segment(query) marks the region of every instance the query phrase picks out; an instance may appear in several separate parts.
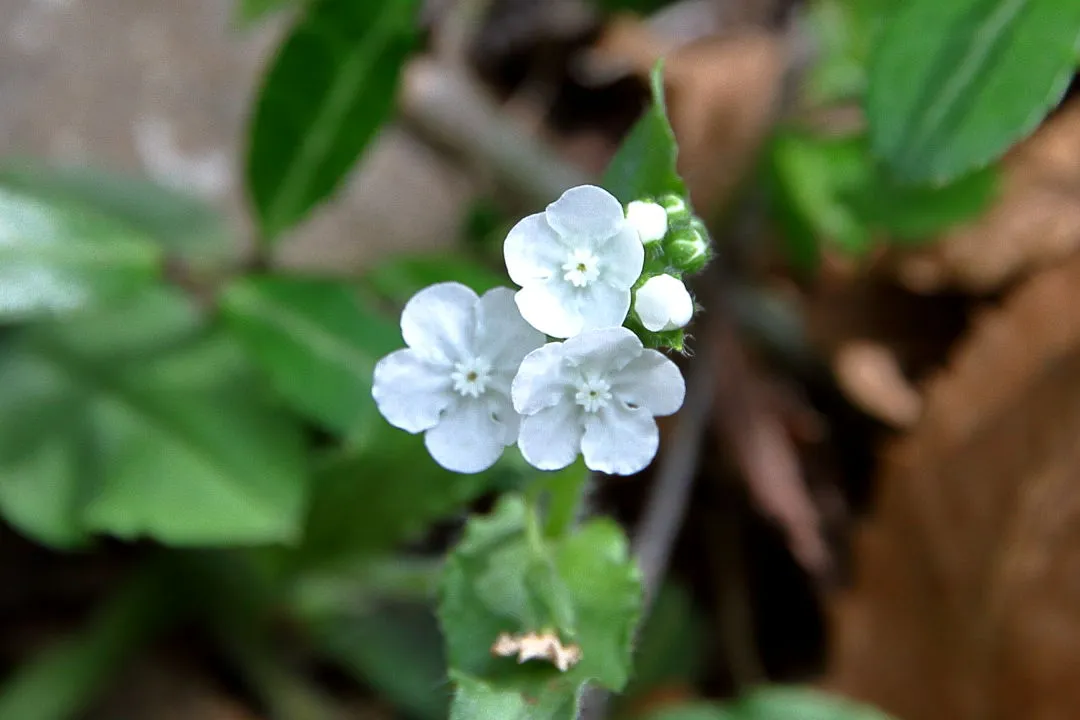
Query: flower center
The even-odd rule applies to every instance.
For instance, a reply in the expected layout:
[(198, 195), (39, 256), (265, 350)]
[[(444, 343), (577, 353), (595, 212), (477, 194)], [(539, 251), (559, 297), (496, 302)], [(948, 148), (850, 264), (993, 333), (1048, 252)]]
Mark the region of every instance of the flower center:
[(461, 395), (476, 398), (485, 392), (491, 380), (491, 363), (482, 356), (453, 364), (454, 369), (450, 376), (453, 382), (453, 389)]
[(575, 394), (575, 400), (586, 412), (595, 413), (608, 405), (612, 397), (610, 390), (610, 383), (600, 378), (584, 378), (577, 386), (577, 390)]
[(586, 249), (576, 249), (567, 257), (567, 261), (561, 266), (564, 271), (564, 279), (576, 287), (584, 287), (596, 280), (599, 274), (599, 258)]

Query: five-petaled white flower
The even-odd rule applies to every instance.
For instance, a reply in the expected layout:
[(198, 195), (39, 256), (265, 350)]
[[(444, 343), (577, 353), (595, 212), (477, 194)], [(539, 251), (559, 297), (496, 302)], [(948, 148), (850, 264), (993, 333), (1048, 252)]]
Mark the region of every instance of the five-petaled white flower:
[(520, 288), (515, 297), (520, 313), (529, 324), (548, 335), (558, 338), (568, 338), (588, 330), (622, 325), (630, 306), (632, 286), (640, 276), (644, 261), (644, 249), (634, 227), (626, 220), (622, 206), (615, 197), (599, 187), (587, 185), (569, 189), (543, 212), (525, 217), (513, 227), (504, 243), (504, 255), (509, 276)]
[(525, 357), (511, 388), (514, 408), (523, 415), (518, 446), (527, 461), (541, 470), (555, 470), (568, 466), (581, 451), (589, 469), (612, 474), (631, 474), (642, 470), (656, 455), (660, 436), (654, 417), (673, 414), (682, 406), (686, 385), (676, 365), (658, 351), (644, 348), (642, 342), (627, 328), (615, 327), (585, 332), (561, 343), (549, 343)]
[(520, 416), (514, 411), (510, 398), (510, 384), (524, 356), (544, 344), (545, 337), (525, 323), (513, 304), (513, 290), (498, 287), (478, 297), (472, 290), (458, 283), (440, 283), (421, 290), (407, 302), (401, 317), (402, 336), (409, 347), (392, 353), (376, 363), (372, 393), (379, 410), (392, 425), (412, 433), (425, 432), (425, 444), (434, 459), (446, 469), (463, 473), (479, 472), (493, 465), (506, 447), (518, 439)]
[(667, 274), (662, 274), (648, 279), (635, 293), (634, 309), (643, 326), (649, 331), (656, 332), (678, 329), (688, 324), (692, 318), (694, 311), (694, 303), (684, 284), (679, 279)]

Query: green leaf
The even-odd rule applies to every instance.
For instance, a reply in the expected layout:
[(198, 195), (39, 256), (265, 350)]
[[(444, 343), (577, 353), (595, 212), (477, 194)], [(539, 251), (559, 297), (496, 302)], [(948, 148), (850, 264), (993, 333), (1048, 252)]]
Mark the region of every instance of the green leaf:
[(364, 421), (374, 416), (374, 403), (371, 396), (372, 373), (377, 359), (401, 346), (400, 332), (396, 326), (363, 305), (354, 287), (343, 281), (279, 277), (248, 277), (235, 282), (224, 292), (222, 306), (226, 317), (253, 360), (269, 377), (277, 390), (296, 410), (327, 428), (343, 434), (355, 433)]
[(132, 294), (150, 283), (162, 270), (162, 253), (146, 237), (109, 218), (68, 203), (53, 202), (0, 188), (0, 322), (62, 313), (107, 303)]
[[(439, 611), (452, 672), (458, 674), (460, 683), (451, 717), (468, 717), (469, 707), (506, 707), (507, 714), (531, 707), (529, 718), (552, 717), (571, 718), (585, 682), (594, 681), (611, 690), (621, 690), (628, 680), (632, 636), (640, 613), (641, 591), (639, 573), (629, 557), (626, 539), (618, 525), (606, 519), (592, 521), (573, 534), (556, 540), (541, 541), (538, 532), (527, 532), (528, 510), (520, 497), (504, 496), (491, 517), (470, 519), (464, 538), (447, 560)], [(513, 633), (554, 630), (564, 644), (575, 643), (581, 648), (581, 661), (564, 673), (543, 660), (519, 664), (515, 659), (492, 656), (491, 646), (502, 632)]]
[(904, 183), (945, 183), (1000, 157), (1010, 145), (1030, 133), (1061, 98), (1076, 66), (1080, 26), (1080, 3), (1057, 0), (911, 0), (895, 4), (871, 61), (867, 111), (873, 150)]
[(674, 134), (667, 116), (664, 94), (663, 61), (657, 63), (651, 74), (652, 104), (631, 130), (604, 173), (602, 185), (624, 204), (648, 196), (660, 196), (671, 193), (687, 198), (686, 188), (677, 171), (677, 160), (678, 150)]
[(763, 688), (750, 693), (732, 706), (733, 720), (888, 720), (888, 716), (874, 708), (816, 690), (790, 686), (776, 686)]
[(378, 264), (368, 272), (365, 278), (373, 291), (401, 307), (410, 297), (424, 288), (435, 283), (452, 281), (461, 283), (481, 294), (495, 287), (507, 284), (506, 279), (478, 261), (458, 255), (427, 255), (396, 257)]
[(96, 696), (105, 690), (104, 686), (114, 674), (119, 673), (130, 657), (160, 625), (168, 607), (161, 579), (148, 574), (136, 578), (98, 611), (85, 630), (75, 637), (63, 640), (22, 664), (0, 688), (0, 717), (27, 720), (65, 720), (82, 716)]
[(274, 241), (282, 231), (297, 223), (317, 204), (331, 196), (391, 112), (403, 62), (414, 48), (416, 1), (357, 2), (353, 0), (315, 0), (305, 11), (290, 33), (266, 77), (254, 110), (246, 174), (250, 194), (265, 240)]
[(189, 262), (219, 262), (235, 251), (220, 214), (207, 203), (191, 196), (153, 183), (147, 180), (84, 167), (51, 167), (38, 163), (25, 161), (0, 165), (0, 187), (61, 202), (77, 204), (118, 221), (156, 241), (171, 255), (179, 256)]
[(420, 435), (411, 435), (379, 422), (359, 449), (345, 452), (327, 462), (316, 471), (303, 544), (299, 551), (301, 561), (308, 567), (346, 562), (387, 549), (422, 532), (433, 522), (457, 512), (490, 486), (498, 476), (497, 470), (468, 476), (442, 469), (429, 457)]
[[(101, 532), (129, 538), (145, 535), (173, 545), (245, 544), (290, 541), (297, 535), (305, 490), (301, 439), (290, 419), (267, 404), (251, 381), (237, 350), (216, 334), (162, 349), (159, 338), (151, 338), (147, 354), (128, 349), (120, 360), (111, 349), (87, 340), (76, 323), (27, 330), (0, 358), (0, 509), (13, 525), (44, 543), (64, 546), (77, 543), (90, 533)], [(112, 319), (121, 328), (126, 316), (121, 312)]]

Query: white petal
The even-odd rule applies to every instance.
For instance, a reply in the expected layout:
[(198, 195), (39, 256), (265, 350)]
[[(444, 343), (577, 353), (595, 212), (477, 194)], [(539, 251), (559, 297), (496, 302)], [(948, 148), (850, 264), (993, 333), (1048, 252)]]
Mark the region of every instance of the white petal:
[(512, 397), (515, 411), (524, 415), (532, 415), (547, 407), (551, 407), (565, 401), (572, 401), (572, 392), (564, 371), (563, 351), (564, 343), (549, 343), (525, 356), (512, 383)]
[[(476, 305), (477, 329), (475, 351), (489, 359), (495, 369), (506, 372), (507, 380), (512, 378), (522, 360), (527, 354), (543, 345), (546, 340), (544, 334), (531, 327), (521, 316), (514, 299), (514, 292), (508, 288), (494, 288), (483, 295)], [(504, 389), (510, 389), (508, 383)]]
[(380, 412), (392, 425), (412, 433), (423, 431), (435, 426), (439, 421), (441, 412), (453, 403), (455, 397), (449, 377), (445, 369), (435, 366), (410, 349), (401, 349), (379, 360), (374, 369), (372, 395)]
[(585, 322), (578, 308), (577, 294), (571, 286), (560, 278), (553, 278), (545, 282), (526, 286), (516, 293), (515, 300), (521, 315), (529, 324), (544, 334), (559, 338), (570, 337), (580, 332)]
[(634, 333), (623, 327), (610, 327), (603, 329), (586, 332), (571, 338), (562, 344), (562, 355), (568, 364), (592, 372), (609, 373), (620, 370), (643, 353), (643, 345)]
[(569, 466), (579, 454), (582, 437), (582, 424), (578, 406), (571, 402), (564, 402), (552, 407), (546, 408), (533, 415), (523, 418), (518, 444), (523, 456), (530, 465), (542, 470), (556, 470)]
[(522, 286), (541, 281), (560, 274), (560, 269), (571, 249), (565, 245), (557, 233), (550, 227), (544, 213), (538, 213), (523, 218), (510, 231), (503, 245), (504, 258), (509, 276), (515, 284)]
[(501, 455), (505, 446), (502, 441), (505, 429), (493, 419), (489, 404), (481, 400), (463, 398), (445, 412), (439, 424), (427, 431), (425, 435), (425, 445), (435, 461), (448, 470), (461, 473), (476, 473), (491, 467)]
[(401, 320), (402, 335), (407, 345), (426, 357), (442, 361), (452, 361), (466, 354), (473, 343), (475, 332), (475, 309), (477, 295), (469, 288), (459, 283), (447, 282), (433, 285), (421, 290), (410, 299), (403, 310)]
[(666, 235), (668, 226), (668, 214), (664, 207), (656, 203), (640, 201), (633, 201), (627, 206), (626, 215), (628, 223), (637, 231), (640, 242), (644, 244), (659, 241)]
[(623, 402), (646, 409), (653, 416), (663, 416), (675, 413), (683, 404), (685, 397), (685, 381), (678, 367), (668, 358), (656, 350), (646, 349), (641, 355), (630, 362), (613, 378), (611, 390), (614, 396)]
[(620, 326), (627, 316), (631, 302), (631, 293), (629, 289), (620, 289), (601, 283), (594, 283), (576, 291), (575, 303), (582, 321), (580, 332), (604, 328)]
[(616, 288), (625, 289), (631, 288), (641, 275), (644, 262), (644, 248), (638, 238), (635, 230), (628, 226), (615, 234), (598, 248), (600, 263), (600, 280)]
[(614, 235), (626, 222), (622, 206), (616, 198), (601, 188), (590, 185), (583, 185), (568, 190), (557, 200), (548, 206), (545, 213), (548, 222), (553, 229), (573, 244), (574, 239), (599, 241)]
[(684, 284), (678, 279), (670, 275), (662, 274), (649, 279), (635, 293), (634, 305), (635, 311), (644, 326), (649, 330), (655, 332), (680, 328), (689, 323), (694, 311), (693, 301)]
[(655, 421), (645, 408), (633, 410), (615, 405), (611, 405), (587, 417), (581, 446), (587, 467), (593, 470), (610, 474), (627, 475), (639, 472), (647, 466), (655, 456), (659, 445), (659, 432)]
[(496, 437), (505, 446), (514, 445), (518, 439), (522, 417), (515, 411), (508, 392), (506, 394), (500, 393), (494, 393), (489, 391), (486, 396), (489, 410), (500, 430)]

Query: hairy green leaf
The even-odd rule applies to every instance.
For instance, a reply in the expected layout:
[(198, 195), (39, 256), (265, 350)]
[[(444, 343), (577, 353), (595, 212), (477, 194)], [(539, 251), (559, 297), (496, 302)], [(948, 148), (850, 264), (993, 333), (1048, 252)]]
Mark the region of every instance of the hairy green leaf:
[(895, 4), (872, 58), (867, 99), (867, 111), (873, 150), (902, 181), (914, 183), (946, 183), (1001, 156), (1010, 145), (1031, 132), (1062, 96), (1076, 66), (1080, 35), (1080, 3), (1058, 0), (909, 0)]
[[(462, 678), (451, 716), (464, 718), (470, 705), (506, 707), (508, 712), (530, 712), (519, 717), (538, 718), (572, 718), (585, 682), (594, 681), (608, 689), (621, 690), (629, 676), (632, 635), (640, 613), (641, 591), (638, 571), (629, 557), (626, 539), (619, 527), (608, 520), (593, 520), (574, 533), (558, 539), (541, 540), (539, 532), (526, 532), (528, 510), (520, 498), (505, 495), (491, 516), (471, 519), (465, 536), (446, 563), (439, 614), (446, 639), (451, 670)], [(493, 656), (490, 649), (501, 633), (518, 633), (554, 631), (565, 646), (571, 642), (580, 646), (581, 660), (564, 673), (542, 660), (520, 664), (513, 658)]]
[(353, 0), (317, 0), (306, 6), (268, 72), (254, 110), (246, 172), (249, 191), (265, 240), (272, 241), (334, 192), (392, 110), (401, 68), (415, 44), (416, 0), (387, 0), (383, 2), (357, 2)]

